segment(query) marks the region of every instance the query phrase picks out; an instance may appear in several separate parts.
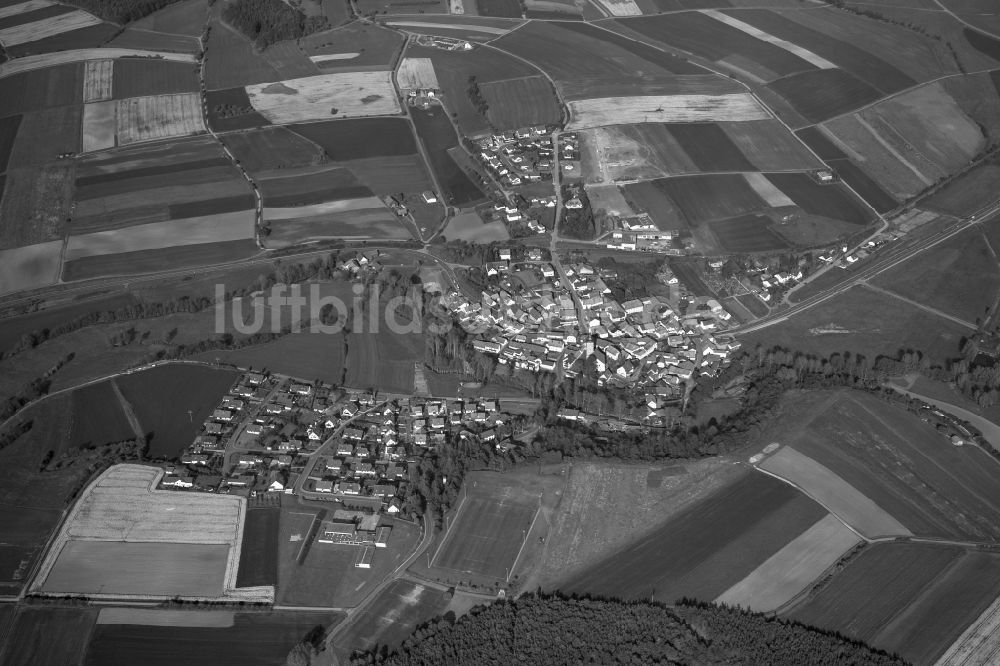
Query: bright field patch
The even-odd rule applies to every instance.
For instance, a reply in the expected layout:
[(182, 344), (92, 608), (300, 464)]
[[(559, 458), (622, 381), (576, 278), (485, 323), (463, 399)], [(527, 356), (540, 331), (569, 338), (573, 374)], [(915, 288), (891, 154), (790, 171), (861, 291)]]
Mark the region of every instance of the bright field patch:
[(133, 98), (121, 100), (117, 103), (116, 118), (118, 145), (126, 145), (131, 143), (190, 135), (205, 131), (202, 113), (200, 96), (196, 93), (176, 94)]
[(434, 558), (433, 565), (458, 572), (479, 574), (499, 579), (505, 578), (513, 565), (538, 508), (537, 503), (523, 498), (501, 499), (477, 497), (473, 495), (464, 501), (460, 513), (451, 528), (441, 549)]
[(116, 101), (103, 101), (84, 104), (82, 124), (82, 152), (90, 152), (114, 147), (115, 143), (116, 113)]
[(435, 90), (440, 88), (434, 69), (433, 62), (430, 58), (402, 58), (397, 73), (397, 83), (401, 89), (431, 89)]
[(255, 215), (253, 211), (238, 211), (227, 213), (138, 225), (127, 228), (70, 236), (67, 246), (66, 259), (71, 260), (91, 256), (131, 252), (177, 246), (247, 239), (252, 239), (254, 235), (254, 221)]
[(656, 122), (688, 122), (765, 120), (771, 117), (752, 95), (745, 93), (725, 95), (693, 95), (614, 97), (583, 100), (569, 102), (571, 120), (566, 129), (583, 129), (607, 125)]
[(86, 27), (100, 24), (101, 20), (86, 12), (77, 10), (36, 21), (10, 27), (0, 30), (0, 42), (6, 47), (36, 41)]
[(160, 52), (128, 48), (90, 48), (69, 50), (21, 57), (0, 64), (0, 77), (6, 77), (18, 73), (53, 67), (58, 65), (112, 58), (130, 57), (148, 57), (196, 64), (195, 56), (190, 54)]
[(112, 93), (112, 81), (114, 60), (93, 60), (85, 62), (83, 99), (84, 103), (101, 101), (111, 99)]
[(62, 248), (62, 241), (53, 241), (45, 243), (31, 245), (0, 251), (0, 294), (45, 286), (56, 282), (59, 276), (60, 255)]
[(253, 107), (274, 124), (285, 124), (312, 120), (397, 114), (402, 111), (391, 78), (391, 72), (350, 72), (318, 75), (268, 84), (257, 84), (246, 87), (247, 94)]
[(749, 608), (757, 612), (771, 612), (791, 600), (838, 560), (842, 555), (861, 542), (860, 538), (832, 514), (828, 514), (764, 562), (748, 576), (717, 598), (714, 602)]

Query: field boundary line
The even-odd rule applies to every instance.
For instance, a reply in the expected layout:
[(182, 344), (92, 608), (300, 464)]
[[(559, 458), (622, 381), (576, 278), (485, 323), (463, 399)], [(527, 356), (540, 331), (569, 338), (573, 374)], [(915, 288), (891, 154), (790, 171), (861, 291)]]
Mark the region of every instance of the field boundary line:
[(446, 529), (440, 544), (435, 551), (434, 555), (431, 560), (431, 566), (434, 567), (438, 565), (436, 563), (441, 550), (451, 535), (453, 529), (461, 514), (463, 508), (467, 499), (467, 490), (464, 494), (456, 510), (454, 519), (450, 523)]
[(512, 575), (516, 569), (517, 564), (524, 549), (527, 543), (532, 530), (538, 517), (541, 512), (541, 493), (538, 497), (538, 504), (534, 513), (531, 523), (525, 533), (520, 547), (514, 561), (511, 565), (510, 569), (508, 573), (507, 581), (509, 584), (510, 575)]
[(888, 289), (883, 288), (873, 285), (867, 280), (861, 280), (858, 284), (863, 287), (872, 291), (883, 294), (902, 301), (917, 308), (945, 319), (949, 320), (966, 328), (976, 330), (977, 327), (971, 323), (931, 307), (908, 298)]

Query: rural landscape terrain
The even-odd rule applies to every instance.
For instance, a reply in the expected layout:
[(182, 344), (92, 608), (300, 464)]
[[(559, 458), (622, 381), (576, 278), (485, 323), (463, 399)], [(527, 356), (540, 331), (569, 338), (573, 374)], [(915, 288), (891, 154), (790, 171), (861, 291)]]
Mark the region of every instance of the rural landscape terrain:
[(102, 666), (106, 664), (318, 665), (662, 663), (989, 666), (1000, 663), (1000, 2), (986, 0), (0, 0), (0, 665)]

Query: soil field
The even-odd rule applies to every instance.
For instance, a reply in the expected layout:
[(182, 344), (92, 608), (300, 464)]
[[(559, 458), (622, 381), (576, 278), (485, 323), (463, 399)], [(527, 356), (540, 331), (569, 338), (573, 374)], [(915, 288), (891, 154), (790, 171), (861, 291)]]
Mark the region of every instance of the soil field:
[(324, 153), (315, 143), (298, 135), (285, 127), (270, 127), (246, 132), (227, 133), (221, 137), (223, 141), (243, 167), (252, 174), (261, 171), (320, 164), (326, 160)]
[(345, 628), (334, 648), (343, 661), (354, 651), (365, 651), (384, 644), (391, 650), (397, 648), (417, 626), (442, 613), (449, 603), (448, 595), (442, 590), (401, 579), (392, 582)]
[(455, 162), (448, 153), (448, 149), (459, 145), (455, 130), (445, 110), (440, 107), (432, 107), (428, 109), (412, 109), (412, 116), (415, 128), (437, 177), (438, 182), (445, 191), (445, 200), (449, 205), (466, 206), (483, 199), (483, 194), (471, 179)]
[(567, 129), (582, 129), (617, 124), (659, 122), (691, 123), (709, 121), (742, 121), (763, 120), (771, 117), (752, 95), (745, 93), (722, 95), (691, 95), (616, 97), (589, 99), (569, 102), (571, 120), (567, 125)]
[(699, 170), (704, 172), (721, 171), (754, 171), (754, 166), (745, 156), (724, 130), (722, 124), (712, 123), (686, 123), (684, 124), (667, 124), (667, 129), (680, 146), (686, 155), (691, 158)]
[(276, 506), (248, 508), (246, 514), (237, 580), (237, 587), (253, 587), (277, 584), (278, 548), (279, 522), (281, 509)]
[(1000, 542), (1000, 464), (976, 446), (954, 447), (945, 436), (913, 414), (860, 392), (839, 391), (816, 393), (785, 405), (785, 416), (770, 429), (768, 441), (791, 442), (795, 449), (824, 466), (867, 497), (918, 536)]
[(173, 458), (192, 442), (201, 425), (236, 380), (238, 374), (233, 371), (178, 364), (169, 364), (118, 378), (118, 384), (145, 430), (152, 435), (149, 441), (150, 456)]
[(254, 240), (238, 240), (177, 246), (166, 248), (86, 257), (63, 263), (62, 281), (82, 280), (95, 277), (140, 274), (176, 270), (181, 267), (198, 267), (227, 263), (250, 257), (259, 252)]
[(689, 227), (687, 221), (675, 202), (658, 186), (655, 180), (626, 184), (623, 189), (623, 194), (633, 209), (649, 213), (657, 227), (662, 230), (675, 230), (680, 231)]
[(115, 99), (156, 95), (197, 92), (199, 86), (197, 66), (186, 63), (129, 58), (124, 58), (114, 61), (113, 88), (113, 95)]
[(390, 72), (342, 72), (286, 80), (270, 84), (255, 84), (246, 86), (247, 94), (254, 109), (274, 124), (284, 124), (325, 119), (399, 114), (401, 109)]
[(851, 192), (837, 185), (820, 185), (805, 173), (771, 173), (766, 175), (768, 180), (808, 213), (864, 226), (874, 219), (874, 214), (860, 203)]
[(786, 127), (776, 120), (755, 121), (723, 123), (719, 125), (731, 140), (754, 166), (758, 171), (769, 171), (804, 170), (822, 168), (822, 163), (806, 149)]
[(932, 252), (905, 262), (879, 275), (873, 284), (970, 322), (987, 317), (987, 311), (994, 306), (1000, 285), (1000, 267), (995, 254), (980, 229), (976, 227), (958, 235), (935, 247)]
[(417, 147), (410, 124), (403, 118), (365, 118), (359, 119), (321, 122), (297, 125), (292, 125), (288, 129), (318, 145), (330, 159), (338, 162), (343, 161), (369, 158), (408, 155), (417, 153)]
[[(921, 594), (935, 582), (935, 578), (944, 574), (963, 556), (963, 550), (956, 547), (909, 543), (889, 543), (870, 546), (808, 599), (790, 611), (792, 618), (810, 625), (826, 627), (856, 639), (872, 643), (874, 647), (883, 647), (875, 639), (883, 630), (887, 630), (891, 622), (919, 599)], [(968, 617), (968, 609), (957, 607), (947, 613), (939, 606), (938, 616), (953, 614)], [(942, 642), (941, 649), (948, 645), (945, 636), (927, 636)]]
[(816, 66), (802, 58), (780, 47), (758, 39), (738, 29), (698, 12), (683, 12), (668, 15), (648, 16), (632, 19), (617, 19), (621, 24), (663, 44), (724, 64), (736, 63), (757, 79), (768, 80), (800, 72), (817, 70)]
[(344, 343), (342, 334), (310, 334), (304, 332), (300, 334), (287, 335), (272, 343), (230, 351), (221, 350), (208, 352), (195, 356), (196, 361), (214, 362), (217, 358), (220, 362), (244, 368), (266, 369), (306, 380), (318, 380), (339, 384), (343, 382), (344, 372)]
[(70, 439), (71, 446), (76, 447), (96, 446), (128, 439), (133, 439), (135, 435), (123, 411), (119, 400), (110, 382), (101, 382), (72, 392), (72, 429)]
[(436, 554), (432, 566), (463, 574), (468, 573), (504, 580), (512, 569), (538, 510), (538, 504), (527, 497), (510, 498), (480, 497), (474, 495), (465, 498), (458, 516), (454, 519), (444, 543)]
[[(86, 652), (98, 613), (98, 609), (77, 608), (35, 607), (25, 606), (17, 609), (15, 618), (8, 634), (8, 642), (0, 652), (3, 663), (12, 666), (25, 666), (65, 664), (77, 664)], [(58, 636), (59, 640), (53, 640), (53, 636)]]
[(708, 227), (724, 251), (734, 253), (743, 253), (760, 252), (784, 249), (790, 247), (786, 240), (771, 229), (772, 220), (766, 216), (749, 214), (730, 219), (713, 221), (708, 223)]
[(219, 132), (254, 128), (269, 125), (270, 121), (253, 109), (246, 91), (243, 87), (220, 90), (211, 90), (207, 92), (206, 101), (208, 122), (212, 129)]
[(744, 476), (683, 511), (637, 542), (623, 547), (617, 554), (568, 581), (562, 590), (628, 599), (651, 598), (670, 603), (683, 596), (707, 600), (716, 598), (824, 516), (826, 512), (817, 504), (786, 484), (761, 474), (755, 473)]
[(0, 116), (8, 116), (55, 106), (79, 104), (82, 100), (83, 65), (79, 63), (69, 63), (10, 75), (2, 79), (3, 96), (0, 100)]
[(997, 61), (1000, 61), (1000, 40), (996, 39), (978, 31), (965, 28), (963, 33), (967, 41), (979, 52)]
[(282, 78), (264, 56), (255, 51), (250, 42), (218, 18), (221, 8), (213, 9), (213, 13), (216, 17), (211, 21), (209, 37), (207, 43), (204, 74), (206, 86), (210, 91), (267, 82), (276, 81)]
[(434, 187), (421, 155), (416, 154), (411, 155), (360, 159), (341, 163), (355, 174), (361, 182), (370, 188), (376, 195), (395, 194), (402, 192), (418, 193)]
[(879, 91), (859, 78), (841, 69), (825, 69), (796, 74), (773, 81), (768, 87), (780, 95), (800, 114), (810, 122), (821, 122), (877, 101), (882, 95)]
[(96, 627), (84, 663), (88, 666), (126, 666), (130, 664), (141, 663), (153, 666), (170, 666), (180, 659), (193, 666), (240, 666), (249, 663), (281, 663), (296, 644), (302, 641), (307, 634), (318, 626), (327, 627), (340, 617), (332, 613), (273, 611), (261, 613), (237, 613), (232, 627), (198, 627), (119, 624), (101, 624)]
[(562, 111), (551, 84), (542, 75), (480, 84), (480, 91), (490, 107), (487, 114), (491, 124), (498, 129), (515, 129), (533, 125), (558, 125), (562, 119)]
[(65, 222), (71, 213), (72, 197), (73, 163), (68, 161), (59, 161), (39, 167), (20, 169), (9, 169), (5, 177), (3, 201), (0, 205), (0, 247), (28, 246), (54, 240), (62, 235)]
[(741, 174), (725, 174), (662, 179), (654, 181), (657, 187), (673, 200), (691, 223), (698, 224), (715, 219), (726, 219), (766, 208), (765, 204)]
[(966, 174), (951, 182), (924, 201), (922, 205), (928, 209), (963, 217), (974, 213), (996, 201), (997, 197), (996, 183), (1000, 180), (1000, 163), (990, 162), (976, 167)]
[[(343, 66), (391, 69), (396, 58), (405, 43), (404, 37), (398, 33), (378, 25), (359, 22), (353, 22), (338, 29), (312, 34), (298, 41), (303, 51), (322, 71), (335, 70)], [(332, 59), (323, 59), (329, 55), (339, 56)]]

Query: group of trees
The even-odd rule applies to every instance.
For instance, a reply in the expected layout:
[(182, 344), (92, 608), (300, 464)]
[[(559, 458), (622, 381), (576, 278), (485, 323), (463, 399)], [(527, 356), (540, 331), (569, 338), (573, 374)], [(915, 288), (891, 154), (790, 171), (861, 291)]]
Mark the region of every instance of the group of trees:
[(67, 0), (67, 3), (77, 6), (106, 21), (124, 24), (140, 19), (179, 0)]
[(514, 600), (493, 602), (490, 606), (476, 608), (458, 620), (450, 612), (417, 629), (396, 651), (389, 653), (387, 648), (353, 656), (353, 666), (384, 666), (476, 664), (487, 665), (570, 663), (627, 664), (677, 663), (752, 663), (782, 665), (849, 663), (859, 666), (905, 664), (901, 659), (839, 635), (792, 622), (716, 605), (691, 602), (675, 607), (648, 601), (627, 602), (529, 593)]
[(568, 208), (564, 205), (559, 226), (560, 234), (567, 237), (585, 240), (593, 239), (597, 232), (597, 227), (588, 197), (582, 187), (564, 187), (562, 194), (564, 203), (576, 198), (581, 202), (582, 208)]
[(469, 100), (479, 113), (485, 118), (487, 116), (489, 105), (482, 93), (476, 77), (471, 74), (468, 80), (467, 93)]
[(327, 28), (329, 23), (325, 16), (307, 16), (281, 0), (235, 0), (224, 7), (222, 16), (224, 20), (252, 40), (257, 47), (263, 49), (277, 42), (300, 38)]

